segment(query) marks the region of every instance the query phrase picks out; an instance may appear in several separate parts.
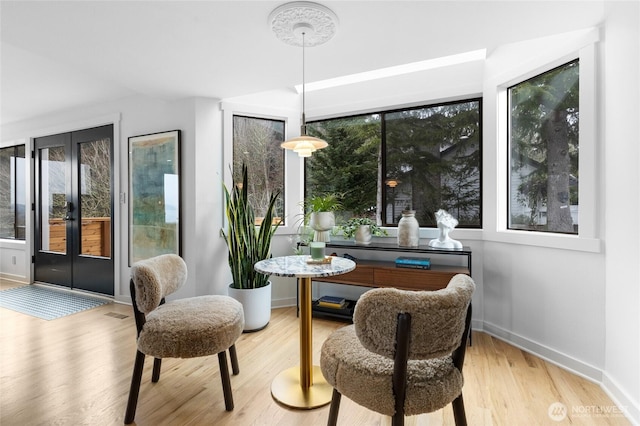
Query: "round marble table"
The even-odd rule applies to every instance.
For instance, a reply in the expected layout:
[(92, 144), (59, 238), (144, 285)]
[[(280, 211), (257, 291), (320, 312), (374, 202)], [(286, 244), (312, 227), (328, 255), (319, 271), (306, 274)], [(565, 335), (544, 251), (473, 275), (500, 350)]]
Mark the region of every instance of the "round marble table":
[(331, 257), (331, 263), (321, 264), (308, 264), (310, 256), (306, 255), (277, 257), (260, 261), (254, 265), (255, 270), (263, 274), (299, 278), (300, 328), (300, 366), (285, 370), (278, 374), (272, 383), (271, 392), (275, 400), (291, 408), (313, 409), (330, 403), (333, 388), (326, 381), (322, 375), (320, 367), (312, 365), (312, 311), (311, 278), (325, 277), (347, 273), (355, 269), (355, 263), (348, 259), (337, 257)]

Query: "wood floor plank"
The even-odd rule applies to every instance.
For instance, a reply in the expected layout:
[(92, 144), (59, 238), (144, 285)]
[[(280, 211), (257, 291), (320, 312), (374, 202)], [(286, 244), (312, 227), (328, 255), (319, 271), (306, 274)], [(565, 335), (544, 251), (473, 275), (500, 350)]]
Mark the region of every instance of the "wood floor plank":
[[(122, 425), (135, 355), (135, 327), (131, 306), (112, 303), (66, 317), (48, 321), (0, 308), (0, 423), (4, 426), (27, 425)], [(235, 407), (233, 412), (225, 412), (217, 356), (192, 359), (164, 359), (160, 382), (151, 384), (152, 359), (145, 363), (136, 418), (136, 425), (285, 425), (325, 425), (328, 414), (328, 406), (313, 410), (291, 410), (275, 402), (270, 394), (270, 382), (283, 369), (297, 365), (299, 357), (298, 324), (295, 308), (273, 309), (270, 325), (260, 332), (243, 334), (236, 344), (240, 363), (240, 374), (231, 378)], [(464, 370), (465, 384), (463, 392), (468, 423), (475, 426), (524, 425), (630, 425), (624, 417), (611, 414), (613, 403), (598, 385), (484, 333), (474, 331), (472, 347), (468, 347)], [(339, 425), (391, 425), (390, 418), (377, 414), (343, 398), (339, 415)], [(437, 412), (406, 418), (407, 426), (442, 426), (454, 424), (451, 405)], [(321, 344), (330, 333), (346, 324), (324, 319), (313, 319), (313, 359), (318, 364)], [(549, 404), (561, 401), (567, 408), (567, 417), (561, 422), (552, 421), (548, 414)], [(16, 285), (0, 279), (0, 289)]]

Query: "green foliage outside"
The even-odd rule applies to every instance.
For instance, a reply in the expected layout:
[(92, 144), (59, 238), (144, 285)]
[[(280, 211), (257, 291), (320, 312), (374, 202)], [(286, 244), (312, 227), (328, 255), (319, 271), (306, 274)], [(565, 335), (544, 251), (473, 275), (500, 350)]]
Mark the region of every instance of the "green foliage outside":
[(376, 115), (365, 115), (361, 116), (311, 123), (307, 128), (310, 135), (329, 141), (329, 146), (316, 152), (306, 160), (306, 191), (308, 195), (333, 193), (342, 194), (342, 212), (336, 214), (337, 220), (374, 213), (377, 205), (379, 151), (380, 147), (380, 117)]
[[(317, 152), (307, 161), (306, 178), (307, 195), (326, 192), (344, 193), (342, 222), (351, 217), (369, 217), (379, 225), (397, 224), (403, 209), (417, 209), (416, 216), (421, 226), (436, 226), (435, 212), (443, 207), (455, 216), (462, 226), (480, 227), (480, 169), (481, 147), (480, 100), (473, 100), (386, 113), (356, 116), (310, 123), (308, 127), (310, 134), (328, 141), (330, 146)], [(396, 188), (384, 184), (390, 180), (398, 181)]]
[(407, 207), (416, 211), (416, 217), (421, 226), (436, 226), (435, 212), (444, 208), (457, 218), (461, 226), (478, 226), (480, 218), (480, 114), (479, 101), (469, 101), (390, 113), (385, 115), (387, 176), (411, 184), (410, 202)]

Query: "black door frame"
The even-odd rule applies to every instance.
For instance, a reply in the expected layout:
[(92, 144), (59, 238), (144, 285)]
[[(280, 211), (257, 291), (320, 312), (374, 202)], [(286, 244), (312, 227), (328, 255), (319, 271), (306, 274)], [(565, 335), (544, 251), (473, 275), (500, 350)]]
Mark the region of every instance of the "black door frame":
[[(37, 138), (34, 141), (34, 195), (35, 199), (34, 248), (34, 280), (66, 286), (75, 289), (80, 289), (113, 296), (115, 288), (114, 218), (115, 214), (115, 185), (114, 160), (115, 156), (114, 125), (110, 124), (93, 128)], [(109, 257), (80, 255), (82, 232), (81, 221), (80, 188), (80, 180), (79, 149), (82, 143), (104, 138), (108, 136), (110, 143), (110, 203), (111, 215), (110, 238), (111, 248)], [(65, 184), (65, 197), (67, 205), (66, 220), (66, 237), (67, 245), (66, 254), (40, 251), (42, 226), (41, 209), (42, 184), (40, 150), (49, 146), (60, 146), (62, 143), (65, 147), (65, 166), (67, 177)]]

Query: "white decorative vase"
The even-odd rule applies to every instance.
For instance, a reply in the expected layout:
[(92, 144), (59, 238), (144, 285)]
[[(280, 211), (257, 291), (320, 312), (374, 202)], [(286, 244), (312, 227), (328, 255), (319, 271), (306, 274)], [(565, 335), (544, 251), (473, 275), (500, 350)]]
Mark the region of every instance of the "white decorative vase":
[(399, 222), (397, 232), (397, 242), (399, 247), (419, 247), (419, 224), (415, 216), (415, 210), (404, 210), (402, 213), (402, 217)]
[(245, 323), (244, 328), (244, 332), (249, 332), (258, 331), (266, 327), (270, 321), (271, 307), (271, 290), (272, 286), (270, 280), (267, 286), (253, 289), (241, 289), (233, 288), (231, 283), (228, 289), (228, 295), (241, 303), (243, 307)]
[(359, 244), (366, 245), (370, 244), (372, 237), (369, 225), (361, 225), (356, 229), (355, 234), (355, 240), (356, 244)]
[(314, 231), (314, 241), (325, 242), (330, 242), (330, 235), (331, 231), (335, 225), (335, 217), (334, 212), (312, 212), (310, 216), (310, 226)]

